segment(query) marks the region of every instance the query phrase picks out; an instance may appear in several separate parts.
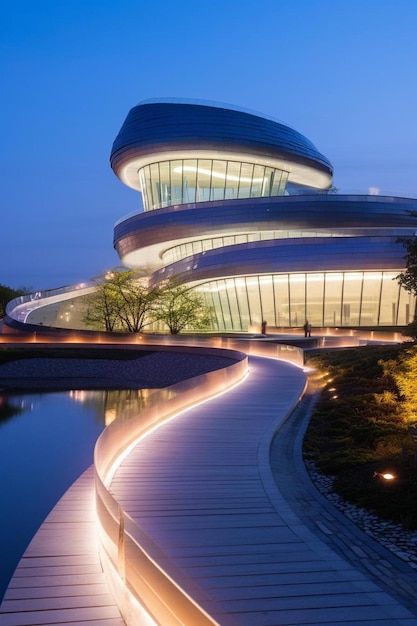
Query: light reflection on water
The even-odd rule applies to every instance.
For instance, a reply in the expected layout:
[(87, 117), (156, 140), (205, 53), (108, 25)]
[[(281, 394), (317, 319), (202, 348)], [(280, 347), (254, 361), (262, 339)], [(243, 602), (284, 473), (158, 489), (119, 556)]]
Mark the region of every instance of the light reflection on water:
[(19, 560), (36, 531), (55, 504), (76, 479), (92, 464), (94, 445), (103, 428), (124, 411), (133, 418), (147, 403), (150, 391), (142, 390), (81, 391), (36, 393), (25, 394), (0, 392), (0, 602)]

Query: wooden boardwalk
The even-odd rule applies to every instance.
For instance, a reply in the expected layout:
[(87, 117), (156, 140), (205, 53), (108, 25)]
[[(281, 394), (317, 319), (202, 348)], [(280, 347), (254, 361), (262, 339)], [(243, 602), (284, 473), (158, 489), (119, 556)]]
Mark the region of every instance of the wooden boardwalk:
[(80, 626), (123, 626), (124, 622), (109, 590), (99, 558), (96, 519), (94, 504), (94, 471), (91, 466), (72, 486), (49, 514), (25, 552), (13, 576), (0, 608), (0, 626), (23, 626), (68, 624)]
[[(324, 526), (327, 540), (332, 532), (331, 516), (310, 525), (297, 514), (288, 494), (278, 488), (270, 467), (269, 454), (273, 433), (284, 421), (305, 387), (305, 374), (291, 363), (250, 356), (250, 376), (234, 389), (181, 414), (142, 440), (127, 457), (114, 477), (111, 490), (125, 510), (144, 530), (163, 556), (168, 571), (199, 604), (223, 626), (417, 626), (416, 608), (387, 591), (387, 584), (377, 581), (381, 571), (394, 572), (394, 565), (378, 554), (380, 568), (365, 570), (333, 548), (320, 531)], [(15, 573), (0, 609), (0, 626), (29, 626), (73, 624), (79, 626), (122, 626), (124, 622), (110, 593), (98, 554), (94, 500), (93, 472), (91, 467), (71, 488), (52, 511), (30, 544)], [(318, 515), (313, 494), (306, 504), (313, 516)], [(292, 469), (282, 468), (282, 474), (291, 474)], [(359, 545), (352, 545), (353, 551), (359, 553)]]
[(279, 492), (273, 478), (269, 462), (269, 448), (273, 432), (283, 421), (303, 390), (306, 375), (290, 363), (250, 356), (250, 376), (233, 390), (184, 413), (160, 428), (137, 445), (116, 473), (110, 489), (127, 513), (134, 518), (165, 556), (164, 566), (172, 569), (180, 583), (221, 626), (333, 625), (354, 626), (417, 626), (417, 617), (368, 575), (336, 553), (301, 522)]

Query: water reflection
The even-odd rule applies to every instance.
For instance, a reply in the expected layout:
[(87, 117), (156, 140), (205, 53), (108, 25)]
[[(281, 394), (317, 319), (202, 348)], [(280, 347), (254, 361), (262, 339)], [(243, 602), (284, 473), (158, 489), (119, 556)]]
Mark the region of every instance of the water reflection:
[(24, 401), (20, 400), (20, 401), (15, 402), (7, 396), (0, 394), (0, 425), (13, 417), (26, 410), (27, 408)]
[(130, 420), (149, 404), (150, 395), (161, 390), (79, 391), (22, 394), (0, 391), (0, 602), (3, 596), (10, 578), (20, 558), (34, 534), (49, 512), (69, 487), (92, 463), (95, 442), (104, 428), (118, 417)]
[(106, 390), (101, 392), (81, 390), (74, 390), (69, 392), (69, 397), (75, 401), (83, 404), (90, 409), (97, 412), (97, 415), (104, 419), (105, 426), (109, 425), (118, 417), (123, 417), (128, 420), (136, 416), (149, 405), (149, 399), (152, 393), (156, 393), (162, 391), (155, 389), (138, 389), (136, 390)]

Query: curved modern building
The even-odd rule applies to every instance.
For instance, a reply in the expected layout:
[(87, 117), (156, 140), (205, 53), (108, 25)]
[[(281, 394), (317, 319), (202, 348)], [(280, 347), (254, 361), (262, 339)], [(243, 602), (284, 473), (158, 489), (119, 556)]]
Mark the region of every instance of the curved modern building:
[(243, 331), (266, 320), (270, 327), (300, 327), (306, 318), (316, 327), (353, 327), (405, 325), (414, 318), (415, 299), (399, 287), (395, 278), (404, 268), (404, 248), (397, 240), (399, 236), (415, 235), (417, 219), (409, 213), (417, 210), (417, 200), (373, 195), (340, 195), (332, 190), (333, 169), (328, 159), (305, 137), (282, 123), (242, 110), (215, 105), (177, 101), (146, 101), (131, 109), (114, 142), (111, 154), (111, 166), (121, 181), (142, 195), (144, 211), (120, 220), (114, 229), (114, 244), (123, 264), (132, 268), (147, 269), (154, 286), (171, 276), (201, 293), (215, 312), (215, 331)]

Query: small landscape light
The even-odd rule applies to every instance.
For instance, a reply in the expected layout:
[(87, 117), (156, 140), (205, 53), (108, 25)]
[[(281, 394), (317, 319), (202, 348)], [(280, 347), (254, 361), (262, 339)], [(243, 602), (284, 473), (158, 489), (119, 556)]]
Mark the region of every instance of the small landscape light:
[(396, 478), (395, 475), (392, 474), (388, 472), (384, 473), (377, 472), (375, 471), (373, 475), (374, 479), (376, 477), (381, 478), (385, 480), (390, 481)]
[(381, 475), (383, 476), (382, 477), (386, 480), (391, 480), (395, 478), (395, 476), (393, 474), (389, 473), (385, 473)]

